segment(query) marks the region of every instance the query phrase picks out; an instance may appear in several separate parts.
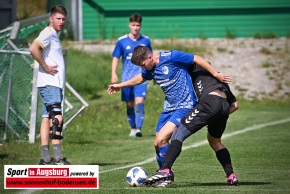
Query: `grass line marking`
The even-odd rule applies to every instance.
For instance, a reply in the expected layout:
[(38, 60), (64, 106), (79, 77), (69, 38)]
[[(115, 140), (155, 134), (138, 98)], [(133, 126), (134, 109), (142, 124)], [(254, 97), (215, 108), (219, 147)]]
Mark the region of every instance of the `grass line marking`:
[[(223, 139), (228, 138), (233, 136), (251, 131), (253, 131), (261, 128), (275, 125), (285, 123), (290, 122), (290, 118), (286, 118), (286, 119), (275, 121), (257, 125), (251, 126), (253, 127), (248, 127), (241, 130), (236, 131), (228, 134), (224, 134), (223, 137)], [(118, 170), (129, 168), (149, 163), (154, 161), (157, 159), (154, 157), (150, 158), (149, 158), (141, 162), (136, 163), (128, 165), (115, 168), (107, 170), (101, 171), (98, 173), (105, 173)], [(203, 141), (192, 144), (188, 146), (184, 146), (182, 150), (186, 150), (192, 148), (198, 147), (209, 143), (205, 140)], [(23, 190), (18, 194), (31, 194), (37, 191), (39, 191), (42, 189), (34, 189), (32, 190), (28, 189), (30, 190)]]
[[(251, 131), (253, 131), (261, 128), (275, 125), (285, 123), (290, 122), (290, 118), (286, 118), (286, 119), (270, 122), (252, 126), (236, 131), (233, 132), (228, 134), (224, 134), (221, 139), (225, 139), (233, 136)], [(146, 164), (152, 162), (156, 160), (155, 156), (151, 158), (149, 158), (141, 162), (136, 163), (128, 165), (115, 168), (107, 170), (101, 171), (98, 173), (105, 173), (118, 170), (129, 168), (136, 166), (140, 166), (144, 164)], [(184, 146), (182, 149), (182, 150), (186, 150), (192, 148), (198, 147), (209, 143), (207, 142), (209, 141), (205, 140), (195, 143), (194, 143), (188, 146)]]

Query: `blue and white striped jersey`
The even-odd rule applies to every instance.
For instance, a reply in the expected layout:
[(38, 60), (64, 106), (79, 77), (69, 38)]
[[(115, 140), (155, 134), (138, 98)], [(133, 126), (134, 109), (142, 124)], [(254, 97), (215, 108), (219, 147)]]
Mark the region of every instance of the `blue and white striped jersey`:
[(183, 108), (187, 108), (192, 109), (196, 105), (197, 101), (190, 76), (187, 69), (188, 66), (193, 63), (194, 55), (187, 53), (175, 50), (171, 50), (170, 52), (160, 52), (159, 63), (152, 69), (150, 71), (146, 70), (142, 70), (142, 77), (147, 80), (153, 79), (159, 85), (163, 91), (165, 95), (164, 106), (164, 112), (168, 112), (174, 110)]
[(151, 50), (152, 50), (149, 37), (142, 35), (140, 36), (138, 40), (135, 41), (130, 38), (129, 35), (125, 35), (121, 37), (120, 37), (117, 42), (114, 50), (112, 54), (112, 56), (118, 58), (122, 57), (123, 66), (122, 67), (122, 82), (126, 81), (139, 74), (142, 72), (142, 68), (138, 66), (133, 64), (131, 61), (132, 54), (135, 47), (139, 45), (142, 45), (147, 47)]

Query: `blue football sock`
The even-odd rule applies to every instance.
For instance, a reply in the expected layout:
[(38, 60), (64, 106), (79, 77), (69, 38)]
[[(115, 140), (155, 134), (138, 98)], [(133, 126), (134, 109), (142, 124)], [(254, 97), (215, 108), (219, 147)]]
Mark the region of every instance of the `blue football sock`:
[(136, 128), (135, 119), (135, 112), (134, 107), (132, 108), (127, 108), (127, 119), (131, 127), (132, 128)]
[(156, 159), (159, 166), (159, 168), (161, 168), (163, 163), (164, 163), (164, 157), (167, 151), (170, 144), (169, 143), (164, 146), (159, 146), (159, 150), (156, 150)]
[(140, 104), (136, 104), (136, 128), (141, 129), (143, 124), (144, 118), (144, 103), (138, 103)]

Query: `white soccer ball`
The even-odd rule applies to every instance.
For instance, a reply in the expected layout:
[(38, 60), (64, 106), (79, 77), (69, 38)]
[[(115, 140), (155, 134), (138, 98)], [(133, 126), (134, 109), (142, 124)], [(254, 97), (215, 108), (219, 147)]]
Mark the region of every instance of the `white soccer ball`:
[(132, 170), (131, 168), (127, 174), (126, 179), (129, 184), (130, 185), (134, 187), (141, 186), (144, 181), (148, 178), (148, 174), (146, 170), (144, 168), (140, 167), (133, 167)]

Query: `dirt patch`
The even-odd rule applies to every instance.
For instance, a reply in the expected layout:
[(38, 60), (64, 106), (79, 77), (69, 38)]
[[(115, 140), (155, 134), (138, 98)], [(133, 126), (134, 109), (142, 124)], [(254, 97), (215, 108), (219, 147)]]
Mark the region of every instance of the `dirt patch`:
[[(279, 38), (281, 39), (213, 39), (203, 40), (199, 39), (179, 40), (179, 43), (181, 43), (206, 47), (206, 52), (202, 55), (206, 60), (210, 61), (217, 70), (227, 74), (233, 78), (233, 82), (231, 85), (232, 90), (236, 95), (249, 100), (258, 99), (273, 99), (290, 98), (290, 39)], [(107, 43), (91, 44), (79, 43), (71, 45), (73, 48), (83, 50), (91, 53), (102, 52), (112, 52), (115, 44), (111, 42), (105, 42)], [(160, 40), (153, 40), (152, 45), (158, 41), (160, 42)], [(158, 52), (156, 49), (154, 52)]]
[(211, 61), (214, 66), (220, 71), (232, 76), (233, 82), (231, 87), (236, 95), (238, 95), (246, 99), (260, 99), (267, 98), (274, 99), (289, 98), (290, 90), (290, 41), (287, 39), (269, 39), (265, 40), (247, 39), (239, 39), (235, 40), (210, 40), (205, 43), (211, 50), (210, 54), (205, 54), (205, 58)]

